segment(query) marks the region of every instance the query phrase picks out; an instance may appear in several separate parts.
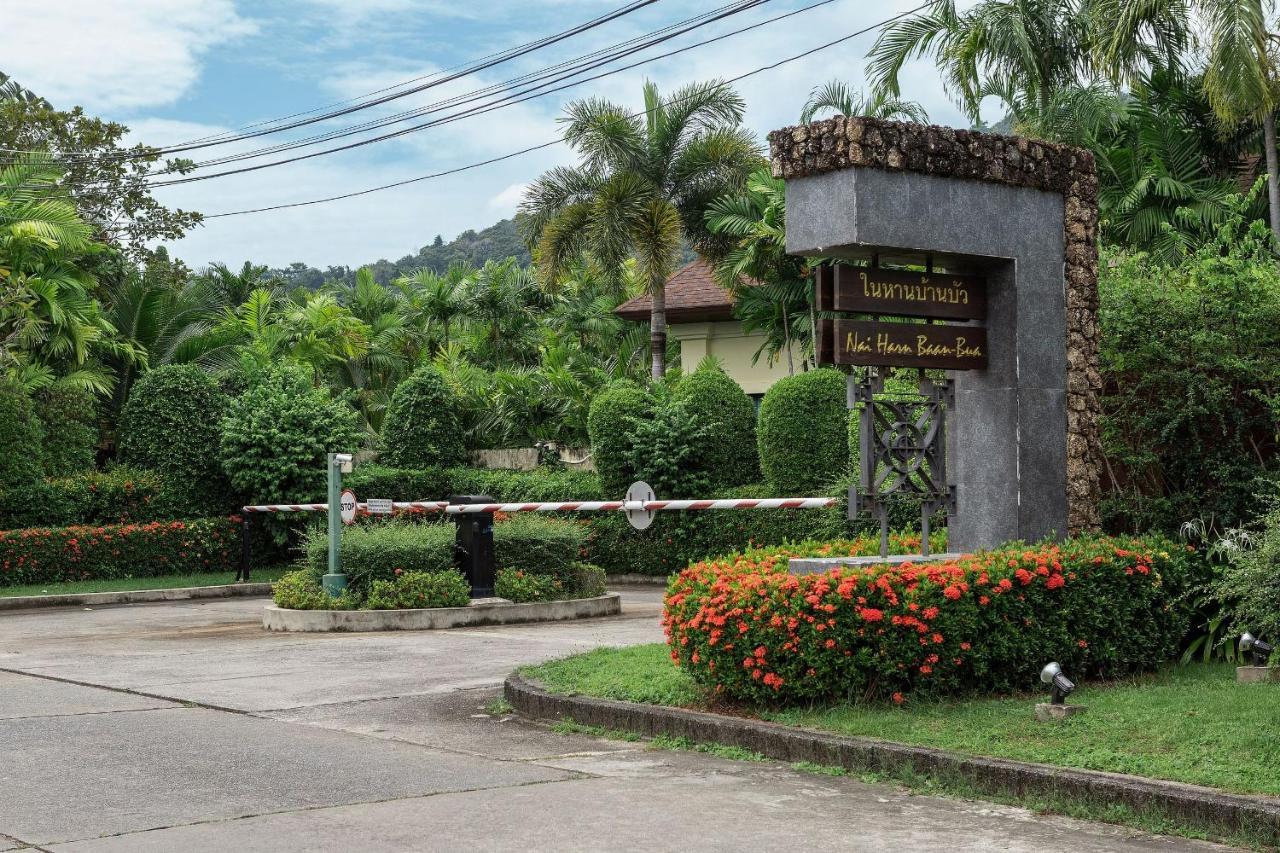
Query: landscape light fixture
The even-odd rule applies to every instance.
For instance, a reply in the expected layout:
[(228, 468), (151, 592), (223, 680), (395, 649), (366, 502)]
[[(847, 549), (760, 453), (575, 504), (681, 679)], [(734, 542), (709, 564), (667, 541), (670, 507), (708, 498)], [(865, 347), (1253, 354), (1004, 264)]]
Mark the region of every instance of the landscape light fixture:
[(1051, 662), (1042, 669), (1040, 676), (1040, 680), (1051, 687), (1051, 703), (1055, 705), (1063, 705), (1067, 696), (1075, 690), (1075, 684), (1064, 675), (1061, 666), (1056, 662)]
[(1239, 642), (1239, 648), (1242, 653), (1251, 655), (1253, 667), (1265, 667), (1274, 650), (1274, 646), (1256, 638), (1247, 631), (1241, 635)]

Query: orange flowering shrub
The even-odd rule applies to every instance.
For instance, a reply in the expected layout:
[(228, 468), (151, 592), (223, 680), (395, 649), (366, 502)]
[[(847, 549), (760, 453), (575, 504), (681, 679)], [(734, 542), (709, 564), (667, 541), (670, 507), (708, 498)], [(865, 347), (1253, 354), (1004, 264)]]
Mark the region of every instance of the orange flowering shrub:
[(238, 517), (116, 525), (34, 528), (0, 531), (0, 586), (128, 577), (157, 576), (176, 573), (233, 570), (238, 554)]
[(1036, 687), (1039, 668), (1055, 659), (1074, 677), (1115, 676), (1151, 668), (1175, 655), (1191, 620), (1182, 593), (1200, 578), (1201, 560), (1186, 548), (1163, 540), (1098, 538), (1032, 546), (1015, 545), (946, 562), (836, 569), (823, 574), (790, 575), (788, 557), (875, 553), (876, 543), (866, 540), (754, 550), (692, 565), (669, 583), (662, 620), (673, 660), (701, 684), (734, 699), (771, 702), (879, 696), (902, 702), (907, 695), (1016, 690)]

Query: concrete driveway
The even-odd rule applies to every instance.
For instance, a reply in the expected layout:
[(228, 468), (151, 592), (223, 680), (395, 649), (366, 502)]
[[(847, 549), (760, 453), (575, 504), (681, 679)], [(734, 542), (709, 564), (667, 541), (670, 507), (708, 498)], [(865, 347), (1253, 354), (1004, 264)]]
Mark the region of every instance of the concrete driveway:
[(259, 627), (263, 600), (228, 600), (0, 614), (0, 851), (274, 851), (803, 850), (1162, 851), (1224, 849), (982, 803), (915, 796), (892, 787), (797, 772), (782, 764), (725, 761), (705, 755), (655, 750), (640, 744), (562, 734), (487, 710), (514, 667), (599, 646), (660, 641), (658, 589), (625, 589), (622, 616), (580, 622), (405, 633), (326, 635), (270, 634)]

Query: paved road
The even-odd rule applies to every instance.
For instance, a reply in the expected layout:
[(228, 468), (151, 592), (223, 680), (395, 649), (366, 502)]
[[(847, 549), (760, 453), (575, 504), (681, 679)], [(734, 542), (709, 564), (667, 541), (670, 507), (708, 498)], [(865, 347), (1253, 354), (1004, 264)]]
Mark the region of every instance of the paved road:
[(89, 853), (112, 851), (305, 851), (726, 850), (1173, 851), (1224, 849), (1058, 818), (1040, 818), (1015, 808), (911, 795), (891, 787), (795, 772), (784, 764), (733, 762), (698, 754), (652, 750), (644, 745), (562, 734), (485, 710), (515, 666), (595, 647), (658, 641), (659, 592), (625, 591), (622, 616), (582, 622), (394, 634), (298, 635), (265, 633), (260, 627), (260, 599), (12, 613), (0, 616), (0, 851), (27, 849)]

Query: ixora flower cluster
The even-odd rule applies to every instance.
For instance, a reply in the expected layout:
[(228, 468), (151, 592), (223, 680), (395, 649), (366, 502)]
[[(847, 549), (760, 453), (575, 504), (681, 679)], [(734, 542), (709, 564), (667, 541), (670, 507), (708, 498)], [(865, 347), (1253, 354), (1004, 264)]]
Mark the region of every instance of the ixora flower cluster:
[(29, 528), (0, 532), (0, 584), (9, 585), (161, 575), (182, 571), (231, 571), (236, 554), (238, 517), (184, 520), (117, 525)]
[(701, 684), (732, 699), (771, 702), (876, 696), (902, 702), (909, 695), (1029, 689), (1047, 659), (1083, 676), (1111, 677), (1152, 668), (1175, 654), (1189, 626), (1191, 613), (1182, 593), (1202, 579), (1203, 561), (1190, 549), (1167, 541), (1092, 537), (1034, 546), (1016, 545), (947, 562), (864, 567), (797, 576), (787, 572), (788, 557), (867, 552), (863, 540), (756, 550), (691, 565), (668, 586), (663, 621), (673, 660)]

